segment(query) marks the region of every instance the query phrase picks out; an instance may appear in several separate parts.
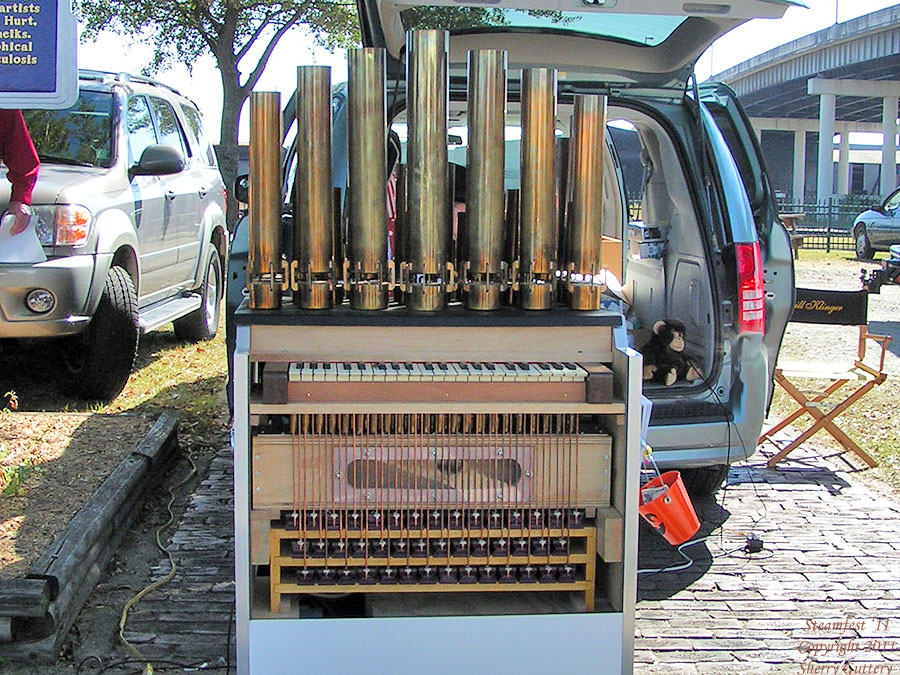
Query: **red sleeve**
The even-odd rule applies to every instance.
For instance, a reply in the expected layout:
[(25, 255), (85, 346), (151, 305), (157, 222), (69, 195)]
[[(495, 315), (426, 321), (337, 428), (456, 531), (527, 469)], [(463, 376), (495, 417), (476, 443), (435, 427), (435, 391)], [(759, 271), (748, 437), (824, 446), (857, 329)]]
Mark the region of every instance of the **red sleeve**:
[(7, 177), (12, 185), (12, 192), (10, 201), (19, 201), (27, 204), (31, 203), (32, 190), (37, 179), (39, 164), (38, 156), (20, 110), (0, 110), (0, 157), (8, 170)]

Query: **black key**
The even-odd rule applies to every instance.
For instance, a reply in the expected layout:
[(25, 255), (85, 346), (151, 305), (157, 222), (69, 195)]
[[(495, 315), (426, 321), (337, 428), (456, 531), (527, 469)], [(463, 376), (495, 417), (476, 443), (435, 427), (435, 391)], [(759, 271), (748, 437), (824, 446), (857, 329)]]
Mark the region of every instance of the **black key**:
[(468, 363), (462, 363), (462, 362), (457, 364), (457, 367), (462, 371), (467, 372), (471, 369), (470, 368)]
[(518, 361), (517, 366), (521, 371), (528, 372), (529, 368), (527, 364), (523, 362), (519, 362)]
[(438, 364), (438, 368), (443, 371), (448, 371), (448, 367), (447, 364), (442, 362)]
[(567, 362), (563, 364), (566, 369), (569, 370), (577, 370), (577, 366), (573, 363)]
[(543, 362), (538, 362), (537, 364), (538, 368), (544, 371), (550, 371), (551, 369), (549, 365)]
[[(478, 363), (472, 363), (471, 366), (474, 370), (479, 372), (483, 370), (483, 368), (482, 364)], [(492, 366), (491, 369), (493, 369)]]
[(425, 362), (427, 363), (425, 363), (423, 364), (425, 369), (429, 371), (434, 371), (434, 364)]
[(385, 363), (380, 362), (375, 365), (377, 369), (382, 371), (386, 371), (387, 367)]
[(494, 364), (490, 363), (485, 363), (484, 366), (488, 371), (492, 372), (496, 371), (496, 367)]

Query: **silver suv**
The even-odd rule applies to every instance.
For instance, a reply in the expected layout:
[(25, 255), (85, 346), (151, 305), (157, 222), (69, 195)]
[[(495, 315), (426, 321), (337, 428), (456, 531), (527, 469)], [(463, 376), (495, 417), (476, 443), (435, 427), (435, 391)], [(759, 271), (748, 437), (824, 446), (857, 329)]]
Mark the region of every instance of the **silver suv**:
[[(75, 374), (76, 393), (84, 398), (111, 399), (121, 391), (131, 374), (140, 335), (173, 321), (177, 337), (203, 341), (216, 335), (224, 283), (222, 272), (227, 250), (224, 190), (214, 151), (205, 138), (197, 105), (171, 88), (143, 77), (80, 71), (80, 98), (67, 110), (27, 110), (23, 112), (41, 161), (39, 177), (33, 193), (32, 220), (46, 260), (38, 263), (0, 262), (0, 342), (17, 338), (63, 338), (65, 361)], [(9, 183), (0, 182), (0, 213), (9, 199)]]

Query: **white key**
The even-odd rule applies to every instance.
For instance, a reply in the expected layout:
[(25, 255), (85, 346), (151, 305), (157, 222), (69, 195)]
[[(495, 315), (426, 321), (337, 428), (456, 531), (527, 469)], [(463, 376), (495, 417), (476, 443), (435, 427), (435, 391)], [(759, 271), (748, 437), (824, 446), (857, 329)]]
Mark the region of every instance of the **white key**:
[(498, 363), (495, 364), (502, 375), (503, 381), (516, 381), (518, 377), (516, 369), (512, 366), (509, 366), (505, 363)]
[(380, 382), (384, 382), (386, 378), (386, 374), (387, 368), (385, 363), (381, 362), (377, 362), (372, 364), (373, 381)]
[(502, 374), (497, 367), (497, 364), (493, 363), (482, 363), (482, 381), (496, 382), (501, 381), (504, 379)]
[(325, 372), (322, 363), (314, 362), (309, 365), (311, 365), (312, 377), (312, 381), (320, 382), (325, 380)]
[(423, 376), (423, 381), (439, 381), (439, 376), (437, 373), (437, 368), (435, 363), (427, 362), (428, 363), (421, 363)]
[(350, 364), (350, 381), (358, 382), (362, 380), (362, 374), (360, 369), (360, 365), (357, 361)]
[(370, 363), (361, 363), (360, 365), (361, 381), (365, 381), (367, 382), (374, 381), (375, 375), (373, 369), (373, 365)]
[(449, 371), (449, 376), (450, 380), (456, 382), (465, 381), (465, 377), (459, 368), (457, 363), (451, 362), (447, 364)]
[(539, 363), (533, 364), (539, 371), (541, 375), (541, 381), (553, 381), (554, 374), (553, 370), (549, 364), (545, 362), (541, 362)]
[(534, 363), (528, 363), (529, 372), (527, 378), (530, 381), (538, 382), (539, 381), (544, 381), (545, 377), (542, 370)]
[(390, 381), (394, 382), (398, 381), (399, 374), (397, 369), (393, 363), (385, 363), (385, 381)]
[(291, 363), (288, 373), (288, 381), (301, 381), (302, 364), (295, 363)]
[(461, 362), (453, 364), (457, 372), (458, 381), (466, 382), (475, 380), (471, 366), (467, 363)]
[(431, 364), (434, 368), (434, 381), (439, 382), (443, 382), (448, 381), (448, 373), (449, 371), (446, 362), (434, 362)]
[(341, 362), (334, 365), (337, 367), (336, 377), (336, 381), (345, 382), (350, 380), (350, 363)]
[(324, 380), (327, 381), (333, 382), (338, 380), (337, 373), (337, 367), (339, 364), (329, 362), (324, 364), (325, 374)]
[(565, 369), (561, 364), (553, 362), (549, 364), (551, 368), (552, 373), (551, 377), (551, 381), (562, 382), (560, 381), (565, 381)]

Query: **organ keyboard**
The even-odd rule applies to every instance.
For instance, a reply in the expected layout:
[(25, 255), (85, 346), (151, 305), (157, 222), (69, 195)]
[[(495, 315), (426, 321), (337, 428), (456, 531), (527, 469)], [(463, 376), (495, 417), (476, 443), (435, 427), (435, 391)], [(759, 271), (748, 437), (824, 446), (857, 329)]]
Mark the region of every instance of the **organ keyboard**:
[(429, 362), (360, 362), (350, 361), (328, 362), (307, 361), (287, 363), (268, 363), (263, 376), (263, 399), (265, 403), (363, 401), (456, 402), (482, 402), (493, 401), (522, 402), (572, 402), (609, 403), (613, 396), (613, 372), (603, 363), (541, 362)]

